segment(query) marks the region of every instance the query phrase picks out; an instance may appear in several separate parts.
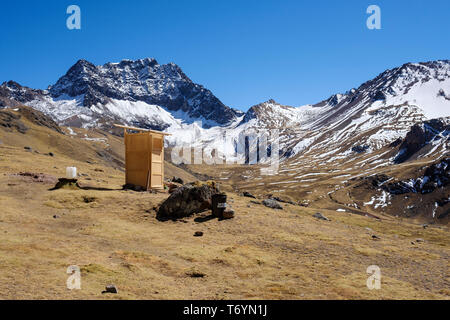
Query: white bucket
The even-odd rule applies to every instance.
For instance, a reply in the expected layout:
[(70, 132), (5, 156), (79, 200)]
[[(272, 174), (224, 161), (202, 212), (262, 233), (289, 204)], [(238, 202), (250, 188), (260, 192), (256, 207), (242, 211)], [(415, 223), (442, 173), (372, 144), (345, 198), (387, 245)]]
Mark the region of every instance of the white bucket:
[(77, 168), (75, 167), (67, 167), (66, 170), (66, 178), (69, 179), (76, 179), (77, 177)]

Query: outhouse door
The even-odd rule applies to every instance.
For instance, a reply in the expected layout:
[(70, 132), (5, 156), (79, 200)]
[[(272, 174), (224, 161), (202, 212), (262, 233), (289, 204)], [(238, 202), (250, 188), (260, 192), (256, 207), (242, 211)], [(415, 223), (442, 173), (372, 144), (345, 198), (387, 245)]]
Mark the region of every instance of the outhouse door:
[(126, 183), (140, 186), (146, 189), (164, 189), (164, 184), (163, 178), (164, 176), (164, 136), (159, 134), (144, 132), (139, 133), (125, 134), (125, 140)]
[(164, 188), (164, 183), (163, 179), (164, 175), (164, 151), (163, 153), (164, 145), (164, 135), (152, 134), (150, 136), (151, 143), (150, 172), (150, 180), (149, 185), (151, 188), (160, 189)]

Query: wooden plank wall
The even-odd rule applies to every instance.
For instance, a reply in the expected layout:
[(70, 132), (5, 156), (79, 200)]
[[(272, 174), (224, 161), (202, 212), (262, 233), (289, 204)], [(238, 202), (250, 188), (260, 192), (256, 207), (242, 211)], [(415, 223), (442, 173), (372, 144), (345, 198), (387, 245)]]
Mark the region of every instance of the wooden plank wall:
[(147, 189), (159, 189), (164, 188), (164, 136), (158, 134), (146, 132), (134, 133), (128, 133), (126, 131), (124, 135), (125, 143), (126, 183), (141, 186)]

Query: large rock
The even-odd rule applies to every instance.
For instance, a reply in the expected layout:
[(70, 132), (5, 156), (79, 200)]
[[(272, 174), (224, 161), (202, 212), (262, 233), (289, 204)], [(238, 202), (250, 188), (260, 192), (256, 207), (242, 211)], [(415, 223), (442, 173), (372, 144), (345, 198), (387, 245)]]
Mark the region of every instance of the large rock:
[(192, 215), (193, 214), (198, 213), (211, 208), (211, 199), (213, 194), (219, 193), (219, 189), (216, 183), (212, 181), (204, 183), (198, 182), (190, 183), (176, 189), (161, 205), (156, 216), (160, 220), (166, 220), (170, 219), (174, 220)]
[(277, 209), (282, 210), (283, 208), (276, 200), (272, 199), (265, 199), (264, 201), (263, 199), (263, 204), (267, 207), (274, 209)]

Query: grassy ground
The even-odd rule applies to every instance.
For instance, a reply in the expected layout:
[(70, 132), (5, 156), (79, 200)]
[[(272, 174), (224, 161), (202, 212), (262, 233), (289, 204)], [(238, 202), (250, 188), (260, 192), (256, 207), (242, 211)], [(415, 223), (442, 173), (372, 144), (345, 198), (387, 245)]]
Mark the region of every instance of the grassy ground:
[[(85, 157), (92, 157), (90, 164), (82, 157), (75, 159), (68, 153), (60, 151), (53, 157), (24, 150), (22, 144), (35, 142), (32, 148), (41, 150), (47, 145), (40, 139), (13, 136), (16, 140), (8, 139), (9, 133), (0, 132), (0, 208), (0, 298), (7, 299), (450, 299), (449, 254), (449, 234), (447, 226), (433, 225), (426, 229), (408, 220), (394, 218), (379, 220), (326, 208), (319, 209), (332, 221), (322, 221), (311, 217), (319, 208), (284, 204), (284, 210), (275, 210), (256, 204), (232, 191), (232, 187), (223, 182), (229, 201), (236, 213), (234, 220), (207, 219), (208, 212), (176, 222), (161, 222), (155, 219), (155, 207), (168, 196), (165, 192), (156, 194), (121, 190), (125, 173), (109, 165), (87, 149)], [(104, 188), (109, 190), (48, 190), (54, 185), (16, 174), (24, 171), (48, 174), (47, 178), (63, 176), (68, 163), (79, 167), (81, 185)], [(380, 290), (368, 290), (366, 268), (371, 265), (379, 265), (382, 276)], [(81, 290), (68, 290), (66, 269), (73, 264), (81, 268)], [(53, 139), (64, 139), (57, 143), (70, 143), (77, 148), (97, 143), (90, 141), (72, 141), (78, 138), (58, 137), (47, 129), (41, 129)], [(119, 294), (101, 294), (107, 284), (116, 284)], [(203, 231), (203, 237), (193, 237), (195, 231)], [(192, 176), (177, 170), (187, 179)], [(379, 236), (373, 241), (372, 234)], [(419, 237), (425, 242), (416, 242)]]

